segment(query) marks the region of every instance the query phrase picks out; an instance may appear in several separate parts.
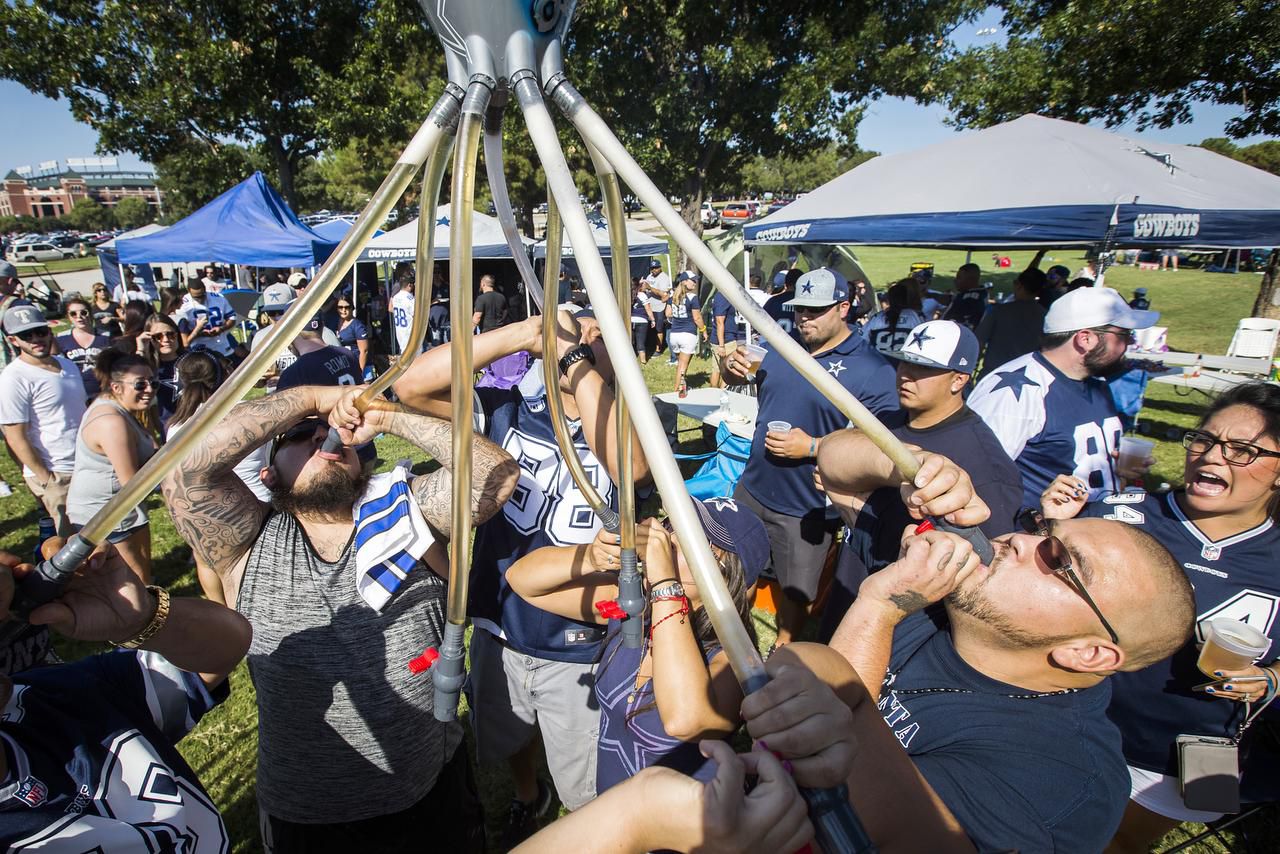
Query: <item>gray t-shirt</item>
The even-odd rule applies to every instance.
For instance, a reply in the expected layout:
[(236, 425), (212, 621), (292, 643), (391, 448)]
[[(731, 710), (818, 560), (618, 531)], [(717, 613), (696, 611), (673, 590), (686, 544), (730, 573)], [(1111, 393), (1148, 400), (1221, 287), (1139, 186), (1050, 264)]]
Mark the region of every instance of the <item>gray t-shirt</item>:
[(240, 587), (237, 608), (251, 623), (254, 633), (247, 660), (257, 693), (259, 712), (257, 794), (260, 806), (271, 816), (297, 823), (331, 823), (360, 820), (404, 810), (426, 796), (463, 737), (459, 723), (440, 724), (433, 718), (433, 688), (431, 674), (411, 675), (407, 663), (440, 640), (445, 619), (446, 583), (424, 566), (414, 571), (380, 615), (356, 594), (355, 543), (349, 543), (338, 563), (323, 562), (312, 549), (300, 524), (290, 514), (272, 513), (251, 550)]

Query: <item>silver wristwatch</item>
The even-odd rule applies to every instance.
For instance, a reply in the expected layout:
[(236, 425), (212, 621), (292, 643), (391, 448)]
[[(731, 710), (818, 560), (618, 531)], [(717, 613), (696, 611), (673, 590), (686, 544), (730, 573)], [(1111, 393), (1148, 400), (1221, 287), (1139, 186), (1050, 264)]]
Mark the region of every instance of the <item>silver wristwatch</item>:
[(652, 589), (650, 592), (650, 600), (651, 602), (672, 598), (687, 598), (682, 584), (677, 581), (673, 581)]

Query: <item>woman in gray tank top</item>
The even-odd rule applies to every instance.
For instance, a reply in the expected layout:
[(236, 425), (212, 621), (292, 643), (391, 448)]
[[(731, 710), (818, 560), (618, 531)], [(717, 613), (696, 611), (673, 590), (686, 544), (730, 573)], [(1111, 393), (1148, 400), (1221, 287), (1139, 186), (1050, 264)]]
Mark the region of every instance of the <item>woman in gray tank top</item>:
[[(102, 391), (85, 413), (78, 433), (74, 471), (70, 485), (67, 506), (70, 522), (82, 527), (102, 508), (156, 451), (157, 444), (153, 435), (143, 424), (150, 421), (155, 389), (153, 369), (142, 357), (112, 349), (100, 354), (95, 364)], [(151, 583), (151, 538), (145, 504), (132, 511), (108, 537), (134, 572), (146, 583)]]

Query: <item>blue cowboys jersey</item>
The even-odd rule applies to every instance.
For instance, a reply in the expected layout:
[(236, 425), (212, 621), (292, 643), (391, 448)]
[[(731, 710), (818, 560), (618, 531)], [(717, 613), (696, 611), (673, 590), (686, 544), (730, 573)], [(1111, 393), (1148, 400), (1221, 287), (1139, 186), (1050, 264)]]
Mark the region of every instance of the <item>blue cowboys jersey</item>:
[(1021, 356), (987, 374), (978, 384), (967, 403), (990, 426), (1022, 474), (1025, 506), (1039, 507), (1041, 493), (1059, 474), (1071, 474), (1088, 484), (1090, 501), (1117, 490), (1117, 482), (1111, 451), (1116, 450), (1123, 427), (1106, 383), (1096, 377), (1077, 381), (1066, 376), (1037, 352)]
[(227, 833), (216, 807), (174, 745), (229, 691), (226, 681), (211, 695), (197, 676), (180, 670), (155, 653), (121, 651), (94, 656), (72, 664), (35, 669), (15, 677), (12, 695), (0, 719), (0, 730), (9, 766), (8, 776), (0, 786), (0, 839), (6, 851), (135, 852), (141, 851), (224, 852), (230, 848)]
[[(760, 345), (769, 349), (757, 373), (759, 409), (750, 457), (741, 479), (742, 486), (761, 504), (783, 514), (800, 517), (816, 510), (825, 511), (826, 501), (813, 484), (814, 458), (784, 459), (765, 452), (765, 436), (769, 420), (784, 420), (817, 438), (849, 426), (848, 418), (789, 363), (762, 340)], [(814, 355), (815, 360), (872, 412), (893, 427), (900, 423), (894, 368), (858, 334), (852, 333), (835, 347)]]
[[(469, 609), (475, 623), (522, 652), (555, 661), (586, 663), (594, 661), (605, 632), (602, 626), (569, 620), (542, 610), (526, 602), (507, 586), (505, 574), (511, 563), (542, 546), (569, 546), (590, 543), (601, 528), (600, 521), (574, 483), (557, 447), (543, 388), (541, 362), (536, 362), (517, 387), (507, 390), (484, 388), (475, 390), (476, 430), (504, 448), (520, 466), (520, 477), (513, 493), (500, 512), (476, 529)], [(570, 422), (571, 435), (588, 477), (602, 497), (616, 509), (616, 491), (605, 466), (593, 455), (578, 422)]]
[[(1174, 740), (1180, 734), (1235, 736), (1245, 710), (1242, 704), (1191, 691), (1192, 687), (1211, 680), (1195, 668), (1205, 620), (1221, 618), (1245, 622), (1271, 637), (1273, 647), (1261, 657), (1264, 664), (1276, 659), (1280, 630), (1280, 575), (1277, 571), (1277, 557), (1280, 553), (1280, 530), (1270, 519), (1250, 530), (1219, 541), (1211, 541), (1183, 513), (1173, 492), (1160, 496), (1131, 491), (1086, 505), (1080, 516), (1109, 518), (1139, 527), (1161, 542), (1182, 566), (1193, 584), (1197, 615), (1196, 637), (1170, 658), (1139, 671), (1112, 676), (1113, 700), (1107, 713), (1122, 731), (1126, 758), (1130, 765), (1168, 775), (1178, 774)], [(1251, 785), (1266, 787), (1271, 797), (1252, 797), (1245, 800), (1272, 800), (1280, 788), (1276, 765), (1271, 765), (1266, 780), (1255, 776), (1263, 770), (1258, 764), (1243, 762), (1246, 796)], [(1243, 761), (1251, 757), (1247, 750), (1242, 753)]]

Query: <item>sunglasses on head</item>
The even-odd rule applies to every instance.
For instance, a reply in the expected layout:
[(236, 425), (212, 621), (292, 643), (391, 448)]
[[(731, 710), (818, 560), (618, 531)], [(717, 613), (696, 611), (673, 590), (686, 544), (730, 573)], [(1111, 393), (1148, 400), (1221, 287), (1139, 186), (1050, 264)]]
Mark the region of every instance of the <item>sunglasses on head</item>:
[(46, 338), (50, 333), (50, 328), (46, 326), (24, 330), (13, 334), (18, 338), (23, 341), (29, 342), (34, 340)]
[(1072, 566), (1070, 553), (1063, 541), (1050, 533), (1050, 524), (1038, 510), (1028, 509), (1019, 514), (1018, 521), (1025, 532), (1042, 537), (1042, 541), (1036, 547), (1036, 555), (1053, 573), (1067, 579), (1094, 612), (1107, 632), (1113, 643), (1120, 643), (1117, 634), (1092, 598), (1083, 582)]

